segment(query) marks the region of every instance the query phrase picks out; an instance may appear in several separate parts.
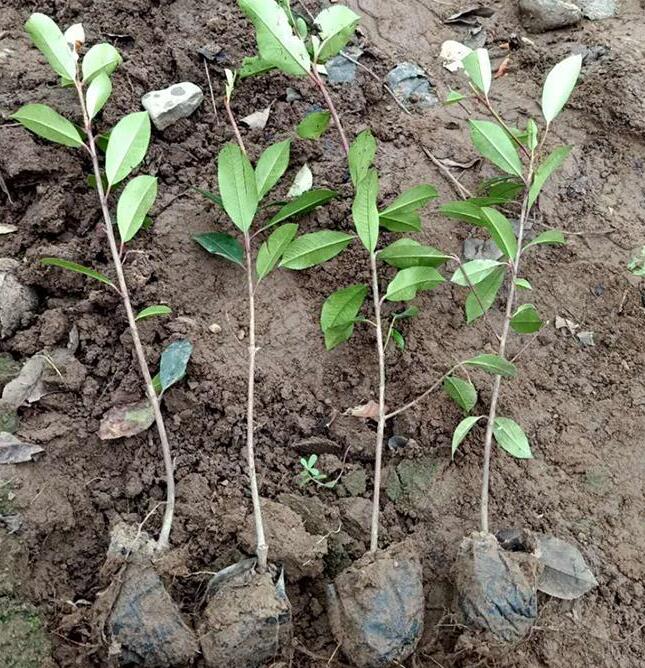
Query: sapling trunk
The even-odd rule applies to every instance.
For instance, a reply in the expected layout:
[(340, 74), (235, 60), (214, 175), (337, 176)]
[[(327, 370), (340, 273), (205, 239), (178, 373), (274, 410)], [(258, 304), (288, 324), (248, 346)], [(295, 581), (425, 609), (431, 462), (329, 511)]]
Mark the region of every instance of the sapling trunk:
[(119, 292), (125, 309), (137, 360), (145, 383), (146, 394), (152, 407), (163, 454), (166, 482), (166, 502), (163, 520), (156, 547), (162, 551), (169, 547), (169, 537), (174, 516), (175, 498), (174, 469), (170, 447), (161, 410), (141, 341), (125, 278), (120, 251), (116, 240), (108, 202), (109, 190), (106, 192), (103, 186), (102, 175), (99, 164), (97, 150), (90, 117), (87, 111), (82, 83), (78, 74), (75, 83), (83, 116), (84, 126), (87, 137), (87, 147), (90, 154), (105, 227), (113, 263), (116, 271)]

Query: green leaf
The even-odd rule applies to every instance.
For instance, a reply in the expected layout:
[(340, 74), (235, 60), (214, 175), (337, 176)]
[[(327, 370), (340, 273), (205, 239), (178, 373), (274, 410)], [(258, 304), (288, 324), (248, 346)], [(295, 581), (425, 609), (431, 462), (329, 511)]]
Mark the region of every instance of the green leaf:
[(499, 375), (505, 377), (514, 377), (517, 372), (515, 365), (507, 360), (497, 355), (491, 354), (481, 354), (473, 358), (464, 362), (464, 365), (475, 367), (494, 375)]
[(530, 151), (534, 152), (538, 145), (538, 129), (537, 125), (534, 120), (530, 118), (527, 123), (527, 127), (526, 131), (527, 135), (527, 145)]
[(402, 269), (414, 266), (423, 266), (438, 267), (453, 257), (443, 253), (434, 247), (422, 245), (414, 240), (405, 238), (396, 241), (380, 251), (377, 257), (392, 266)]
[(137, 321), (153, 317), (167, 315), (171, 314), (172, 310), (168, 306), (164, 305), (153, 305), (143, 309), (136, 315), (135, 320)]
[(488, 277), (500, 267), (501, 263), (494, 260), (486, 259), (479, 259), (467, 262), (457, 268), (450, 280), (457, 285), (467, 287), (471, 284), (474, 286), (481, 282)]
[(147, 175), (140, 175), (128, 182), (119, 198), (117, 206), (117, 224), (122, 242), (127, 243), (134, 237), (141, 227), (146, 216), (152, 207), (157, 195), (157, 178)]
[(327, 329), (324, 333), (325, 346), (327, 350), (331, 350), (352, 337), (354, 330), (354, 323), (349, 323), (347, 324)]
[(492, 274), (475, 286), (468, 295), (465, 303), (466, 321), (469, 324), (480, 317), (491, 308), (504, 281), (506, 272), (506, 267), (498, 267)]
[(528, 440), (523, 430), (516, 422), (509, 418), (499, 417), (494, 420), (493, 432), (496, 442), (507, 452), (515, 458), (524, 459), (529, 459), (533, 458)]
[(269, 191), (276, 185), (283, 175), (288, 167), (290, 155), (291, 140), (285, 140), (269, 147), (263, 152), (258, 161), (255, 170), (255, 175), (258, 199), (262, 200)]
[(298, 225), (294, 223), (287, 223), (277, 228), (261, 246), (257, 254), (256, 267), (259, 281), (271, 272), (275, 267), (285, 251), (297, 234), (298, 229)]
[(299, 37), (295, 35), (289, 23), (287, 15), (283, 9), (273, 0), (238, 0), (240, 8), (254, 24), (256, 31), (256, 38), (260, 57), (266, 62), (271, 64), (285, 73), (300, 76), (308, 74), (311, 69), (311, 61), (305, 45)]
[(520, 289), (528, 290), (532, 290), (533, 289), (531, 284), (528, 280), (521, 278), (517, 278), (514, 282), (516, 287)]
[(520, 177), (522, 176), (522, 164), (514, 144), (502, 127), (491, 121), (477, 120), (469, 120), (470, 129), (472, 142), (482, 155), (505, 172)]
[(119, 182), (129, 175), (142, 161), (146, 154), (150, 140), (151, 128), (149, 115), (146, 111), (132, 113), (121, 119), (111, 131), (105, 158), (105, 170), (109, 185), (113, 185)]
[(224, 209), (222, 198), (218, 195), (209, 191), (205, 190), (195, 187), (193, 187), (193, 191), (194, 190), (213, 203), (217, 205), (221, 208)]
[(110, 78), (104, 73), (99, 73), (92, 81), (89, 86), (86, 93), (86, 105), (88, 114), (92, 120), (103, 107), (111, 95), (112, 89), (112, 84)]
[(40, 263), (45, 266), (54, 266), (85, 275), (107, 285), (114, 287), (113, 282), (106, 276), (92, 269), (71, 261), (55, 258), (48, 257), (40, 259)]
[(581, 69), (582, 61), (582, 56), (578, 54), (567, 57), (553, 68), (547, 76), (544, 84), (542, 96), (542, 111), (548, 125), (556, 118), (568, 100), (576, 84)]
[(468, 416), (461, 421), (457, 426), (453, 434), (451, 451), (453, 460), (457, 449), (478, 421), (486, 416)]
[(469, 381), (453, 376), (449, 376), (444, 381), (443, 388), (447, 395), (461, 408), (467, 413), (473, 409), (477, 402), (477, 392), (473, 384)]
[(532, 246), (546, 244), (549, 245), (564, 245), (566, 242), (564, 235), (560, 230), (548, 230), (541, 233), (531, 241), (524, 246), (523, 251)]
[(118, 51), (110, 43), (101, 43), (95, 45), (90, 48), (84, 57), (82, 63), (82, 70), (84, 82), (86, 84), (94, 79), (100, 73), (104, 73), (109, 77), (121, 63), (122, 59)]
[(421, 231), (422, 226), (419, 214), (415, 212), (404, 212), (396, 214), (389, 214), (387, 218), (379, 217), (379, 225), (388, 231), (397, 233), (416, 232)]
[(51, 18), (41, 13), (33, 13), (25, 24), (25, 29), (30, 36), (35, 46), (39, 49), (55, 72), (63, 78), (74, 80), (76, 76), (76, 64), (72, 53), (62, 32)]
[(296, 129), (298, 136), (304, 139), (319, 139), (329, 126), (331, 115), (330, 111), (316, 111), (307, 115), (298, 125)]
[(334, 191), (325, 189), (318, 189), (306, 192), (281, 208), (268, 223), (267, 227), (273, 226), (290, 218), (301, 216), (328, 202), (338, 194)]
[(525, 334), (533, 333), (540, 330), (543, 324), (543, 322), (533, 304), (524, 304), (518, 307), (511, 320), (511, 326), (516, 333)]
[(197, 234), (192, 238), (206, 250), (210, 253), (223, 258), (244, 267), (244, 249), (238, 240), (229, 234), (217, 232)]
[(218, 178), (219, 190), (225, 211), (234, 224), (243, 232), (247, 232), (253, 221), (259, 203), (255, 173), (248, 158), (236, 143), (228, 143), (220, 152), (218, 156)]
[(97, 147), (104, 155), (107, 150), (108, 142), (109, 144), (110, 131), (99, 135), (95, 137), (95, 142)]
[(418, 291), (423, 290), (430, 290), (446, 281), (433, 267), (421, 266), (416, 266), (400, 270), (389, 284), (386, 292), (385, 299), (392, 301), (408, 301), (414, 299)]
[(360, 20), (359, 16), (346, 6), (336, 5), (322, 10), (315, 19), (315, 23), (319, 26), (321, 43), (318, 55), (318, 62), (324, 63), (330, 58), (336, 56), (344, 47), (352, 37)]
[(334, 257), (347, 247), (354, 237), (343, 232), (324, 230), (303, 235), (293, 241), (287, 248), (279, 266), (294, 270), (302, 270), (325, 262)]
[(158, 396), (162, 394), (162, 389), (159, 374), (158, 372), (152, 379), (152, 385), (155, 392)]
[[(410, 188), (399, 196), (385, 209), (380, 212), (380, 223), (387, 229), (391, 229), (391, 223), (397, 224), (411, 215), (416, 224), (418, 220), (418, 229), (420, 229), (420, 220), (416, 212), (430, 201), (438, 196), (437, 190), (431, 185), (424, 184)], [(393, 231), (401, 231), (399, 230), (390, 230)]]
[(378, 175), (375, 169), (371, 169), (363, 179), (358, 183), (352, 209), (353, 222), (358, 234), (363, 244), (370, 253), (374, 253), (378, 241), (379, 229), (379, 215), (377, 205), (377, 200), (379, 188)]
[(185, 376), (186, 368), (192, 352), (192, 344), (187, 340), (183, 339), (171, 343), (163, 352), (161, 356), (159, 376), (162, 391), (165, 391)]
[(629, 261), (627, 267), (630, 272), (637, 277), (641, 277), (645, 276), (645, 246), (642, 246), (635, 251)]
[(410, 306), (400, 313), (396, 313), (392, 316), (394, 321), (395, 320), (412, 318), (417, 316), (419, 312), (419, 308), (415, 306)]
[(462, 61), (465, 70), (474, 86), (487, 97), (491, 86), (492, 78), (491, 66), (488, 51), (482, 47), (470, 52)]
[(364, 130), (355, 139), (350, 148), (348, 159), (350, 175), (354, 188), (365, 177), (375, 158), (377, 145), (375, 140), (370, 130)]
[(532, 207), (544, 185), (552, 173), (562, 165), (572, 150), (572, 146), (562, 146), (555, 149), (546, 157), (536, 171), (529, 192), (528, 206)]
[(489, 179), (483, 183), (483, 189), (493, 200), (497, 200), (501, 203), (515, 200), (518, 194), (524, 190), (524, 184), (520, 182), (514, 177), (502, 176)]
[(405, 350), (406, 342), (405, 344), (405, 339), (402, 333), (395, 329), (391, 329), (391, 336), (397, 346), (401, 351)]
[(321, 311), (320, 322), (321, 330), (325, 332), (330, 329), (346, 326), (354, 323), (368, 293), (368, 287), (364, 285), (355, 284), (339, 290), (331, 294), (325, 301)]
[(250, 77), (262, 74), (276, 69), (274, 65), (258, 56), (253, 56), (251, 57), (245, 57), (239, 70), (238, 75), (240, 79), (244, 79)]
[(26, 128), (39, 136), (54, 142), (70, 147), (79, 147), (83, 145), (83, 141), (76, 127), (68, 120), (46, 105), (40, 104), (28, 104), (23, 106), (10, 116)]
[(515, 259), (517, 252), (517, 240), (511, 223), (504, 215), (497, 210), (489, 207), (483, 207), (481, 210), (485, 221), (488, 222), (486, 226), (499, 250), (509, 259)]
[(481, 207), (468, 201), (456, 201), (447, 203), (439, 207), (440, 213), (450, 218), (464, 221), (477, 226), (486, 225), (481, 211)]
[(448, 106), (449, 105), (455, 104), (462, 101), (468, 97), (456, 91), (450, 90), (444, 101), (444, 105)]

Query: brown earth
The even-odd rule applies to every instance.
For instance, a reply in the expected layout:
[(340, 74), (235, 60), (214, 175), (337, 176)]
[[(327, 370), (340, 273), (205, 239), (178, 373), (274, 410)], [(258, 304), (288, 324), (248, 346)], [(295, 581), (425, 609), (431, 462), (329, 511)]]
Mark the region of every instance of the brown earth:
[[(643, 666), (644, 552), (642, 436), (645, 428), (643, 305), (639, 285), (624, 269), (631, 250), (645, 238), (644, 16), (642, 2), (622, 0), (618, 18), (518, 40), (523, 33), (513, 2), (492, 2), (496, 15), (483, 21), (496, 68), (511, 45), (509, 74), (495, 82), (494, 99), (511, 123), (537, 114), (540, 85), (548, 68), (570, 51), (588, 49), (581, 82), (549, 141), (574, 144), (573, 156), (545, 190), (537, 223), (574, 233), (565, 249), (541, 249), (528, 256), (523, 272), (535, 286), (534, 301), (545, 317), (565, 316), (595, 333), (595, 347), (585, 347), (549, 324), (521, 359), (519, 378), (502, 386), (501, 410), (523, 423), (536, 458), (527, 463), (496, 454), (492, 471), (491, 526), (524, 526), (569, 540), (581, 549), (600, 585), (575, 603), (541, 597), (538, 624), (520, 644), (500, 649), (463, 634), (453, 615), (451, 567), (462, 537), (477, 528), (482, 438), (473, 438), (451, 464), (449, 440), (460, 413), (445, 396), (436, 395), (388, 428), (415, 441), (386, 458), (389, 494), (383, 500), (384, 544), (412, 535), (422, 542), (427, 609), (424, 638), (408, 666)], [(3, 223), (18, 225), (18, 233), (0, 236), (0, 256), (20, 259), (19, 279), (37, 290), (37, 318), (0, 344), (20, 362), (47, 347), (64, 344), (74, 323), (80, 335), (78, 389), (63, 388), (20, 412), (19, 436), (46, 448), (39, 462), (1, 469), (1, 513), (17, 512), (23, 526), (0, 546), (23, 596), (41, 612), (51, 636), (53, 666), (107, 665), (90, 632), (86, 611), (97, 595), (111, 527), (119, 520), (137, 524), (164, 498), (163, 470), (156, 442), (146, 435), (102, 443), (97, 436), (100, 417), (113, 405), (142, 398), (122, 309), (115, 298), (79, 277), (39, 267), (37, 258), (53, 254), (110, 271), (96, 199), (83, 180), (89, 166), (80, 154), (43, 144), (6, 118), (26, 102), (48, 102), (70, 117), (77, 112), (71, 92), (59, 88), (20, 27), (34, 7), (6, 0), (0, 9), (0, 174), (14, 203), (0, 190)], [(136, 241), (127, 266), (136, 307), (167, 301), (174, 317), (147, 321), (141, 327), (149, 360), (155, 361), (164, 345), (179, 336), (191, 338), (195, 348), (187, 380), (169, 393), (164, 405), (176, 463), (179, 504), (172, 539), (186, 566), (176, 569), (170, 590), (191, 623), (197, 627), (207, 574), (238, 557), (238, 532), (249, 509), (242, 454), (245, 425), (245, 305), (235, 268), (205, 255), (190, 236), (224, 224), (219, 213), (187, 190), (192, 186), (215, 187), (214, 158), (232, 132), (206, 101), (194, 116), (154, 135), (146, 170), (161, 179), (154, 227)], [(341, 456), (347, 446), (351, 471), (367, 470), (369, 496), (373, 431), (342, 418), (326, 429), (330, 416), (374, 397), (377, 372), (371, 332), (359, 331), (351, 343), (326, 354), (317, 325), (320, 304), (332, 290), (368, 277), (365, 257), (357, 247), (319, 269), (301, 273), (275, 272), (258, 295), (259, 366), (257, 382), (258, 464), (263, 498), (295, 493), (322, 498), (321, 516), (341, 505), (336, 491), (297, 487), (298, 442), (312, 436), (328, 438)], [(198, 47), (222, 47), (215, 86), (222, 93), (221, 69), (253, 51), (251, 32), (232, 1), (48, 0), (37, 7), (65, 26), (82, 20), (90, 41), (111, 40), (126, 57), (103, 117), (106, 129), (125, 113), (139, 109), (142, 93), (188, 79), (207, 89)], [(369, 125), (378, 139), (383, 201), (418, 181), (436, 184), (443, 202), (456, 196), (419, 146), (463, 163), (473, 157), (461, 108), (435, 108), (411, 118), (403, 114), (373, 78), (361, 71), (357, 85), (332, 88), (350, 135)], [(463, 39), (462, 29), (441, 20), (469, 3), (360, 0), (349, 3), (364, 16), (364, 63), (381, 76), (402, 59), (422, 64), (441, 97), (461, 80), (443, 69), (437, 56), (443, 39)], [(421, 298), (422, 315), (405, 326), (408, 350), (388, 353), (388, 404), (397, 405), (429, 385), (452, 362), (491, 346), (485, 327), (463, 324), (461, 291), (447, 286)], [(266, 129), (243, 132), (253, 158), (270, 143), (291, 135), (293, 126), (319, 101), (308, 84), (275, 75), (241, 84), (233, 106), (240, 116), (274, 104)], [(335, 648), (325, 611), (324, 580), (288, 583), (297, 641), (294, 666), (345, 665)], [(308, 160), (318, 186), (335, 187), (345, 198), (301, 222), (303, 229), (350, 228), (347, 174), (336, 134), (330, 130), (321, 142), (294, 142), (292, 174)], [(425, 216), (424, 242), (458, 253), (469, 230), (443, 218), (432, 208)], [(337, 562), (328, 560), (328, 577), (365, 548), (359, 525)], [(286, 103), (286, 86), (296, 86), (304, 99)], [(467, 169), (462, 183), (473, 189), (481, 175)], [(488, 379), (481, 377), (481, 411), (489, 400)], [(399, 484), (408, 493), (394, 503), (395, 466)], [(312, 517), (310, 533), (319, 534), (320, 518)], [(145, 528), (154, 533), (159, 512)], [(513, 340), (511, 355), (523, 344)]]

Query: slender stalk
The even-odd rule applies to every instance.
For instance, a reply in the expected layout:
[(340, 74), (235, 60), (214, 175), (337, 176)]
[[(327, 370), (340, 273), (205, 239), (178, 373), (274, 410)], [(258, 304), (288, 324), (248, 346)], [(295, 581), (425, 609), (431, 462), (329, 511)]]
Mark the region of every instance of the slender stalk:
[(247, 155), (247, 153), (240, 131), (230, 105), (230, 99), (225, 95), (225, 106), (226, 110), (230, 123), (235, 135), (237, 143), (244, 154)]
[(145, 356), (129, 295), (127, 284), (125, 278), (120, 250), (116, 240), (108, 204), (108, 196), (103, 187), (102, 179), (91, 121), (85, 103), (82, 84), (78, 77), (75, 82), (82, 111), (85, 130), (94, 173), (112, 260), (115, 267), (120, 294), (124, 305), (137, 359), (145, 384), (146, 394), (152, 407), (162, 449), (165, 469), (167, 498), (163, 520), (157, 543), (158, 550), (166, 550), (169, 545), (169, 537), (174, 516), (175, 496), (174, 467), (170, 447), (158, 398), (152, 383), (152, 377)]
[(314, 66), (309, 76), (320, 91), (331, 114), (341, 138), (342, 145), (346, 155), (349, 155), (349, 143), (334, 103), (325, 84), (320, 75)]
[[(516, 291), (515, 281), (518, 274), (525, 228), (529, 212), (529, 190), (533, 177), (534, 153), (530, 158), (526, 182), (526, 188), (519, 221), (517, 252), (512, 265), (511, 282), (507, 299), (504, 322), (498, 350), (499, 357), (505, 359), (506, 346), (512, 317)], [(497, 375), (494, 379), (484, 445), (484, 455), (480, 513), (481, 511), (480, 525), (482, 533), (489, 533), (489, 528), (488, 518), (489, 498), (490, 465), (493, 430), (495, 421), (502, 377)]]
[(385, 357), (381, 313), (381, 303), (379, 294), (378, 275), (375, 252), (370, 252), (370, 263), (372, 282), (372, 292), (375, 316), (377, 347), (379, 370), (379, 385), (378, 418), (376, 444), (373, 501), (371, 524), (370, 552), (375, 553), (378, 549), (381, 474), (385, 421), (385, 389), (386, 385), (385, 366)]

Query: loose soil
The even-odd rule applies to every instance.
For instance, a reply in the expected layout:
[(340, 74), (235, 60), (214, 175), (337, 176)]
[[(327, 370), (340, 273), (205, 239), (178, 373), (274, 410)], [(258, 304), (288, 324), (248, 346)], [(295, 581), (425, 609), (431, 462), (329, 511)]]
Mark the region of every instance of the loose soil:
[[(595, 333), (595, 347), (585, 347), (550, 323), (520, 360), (520, 377), (502, 386), (501, 411), (523, 423), (536, 458), (526, 463), (495, 452), (492, 471), (491, 527), (524, 526), (571, 541), (581, 549), (600, 585), (574, 603), (540, 596), (538, 622), (526, 639), (507, 648), (496, 647), (461, 629), (454, 615), (452, 567), (462, 538), (477, 528), (482, 432), (477, 432), (451, 464), (449, 441), (460, 413), (446, 397), (437, 394), (389, 426), (389, 433), (411, 438), (405, 447), (388, 452), (382, 519), (384, 546), (411, 536), (421, 545), (426, 599), (425, 636), (407, 666), (608, 666), (623, 668), (643, 665), (644, 551), (645, 546), (642, 439), (645, 428), (644, 294), (625, 268), (631, 250), (645, 239), (645, 78), (643, 2), (622, 0), (618, 18), (519, 40), (523, 34), (514, 2), (491, 1), (497, 13), (483, 22), (495, 68), (511, 50), (508, 74), (495, 82), (494, 98), (511, 124), (537, 114), (540, 85), (549, 68), (571, 50), (586, 53), (582, 82), (555, 127), (549, 143), (571, 142), (574, 154), (544, 192), (535, 229), (545, 225), (575, 233), (566, 247), (528, 253), (523, 273), (535, 285), (534, 302), (551, 323), (558, 314)], [(52, 641), (51, 666), (107, 666), (104, 651), (96, 646), (88, 610), (105, 584), (99, 580), (112, 526), (121, 521), (137, 524), (164, 498), (163, 469), (154, 434), (103, 443), (97, 436), (100, 417), (115, 404), (141, 400), (142, 390), (121, 306), (113, 295), (78, 276), (40, 267), (37, 258), (58, 255), (111, 272), (95, 194), (84, 183), (90, 166), (81, 154), (43, 143), (7, 119), (10, 112), (27, 102), (47, 102), (72, 118), (77, 110), (72, 92), (61, 89), (21, 29), (34, 4), (5, 0), (0, 11), (0, 174), (14, 203), (0, 190), (3, 223), (17, 225), (18, 232), (0, 237), (0, 256), (21, 260), (19, 279), (38, 293), (37, 317), (0, 343), (0, 348), (22, 362), (43, 349), (64, 345), (74, 324), (80, 336), (78, 389), (62, 388), (20, 412), (19, 436), (47, 450), (38, 462), (1, 468), (1, 514), (21, 526), (3, 542), (3, 588), (39, 613)], [(221, 112), (217, 118), (206, 101), (193, 116), (154, 136), (145, 170), (160, 177), (154, 226), (134, 243), (126, 265), (136, 307), (162, 302), (172, 305), (173, 317), (142, 322), (143, 341), (150, 361), (173, 339), (188, 336), (195, 346), (187, 380), (167, 394), (164, 408), (176, 463), (178, 495), (169, 590), (193, 628), (199, 625), (208, 575), (240, 558), (239, 533), (250, 510), (242, 454), (245, 425), (245, 304), (236, 268), (204, 254), (190, 235), (224, 227), (223, 215), (189, 190), (191, 186), (215, 188), (215, 155), (232, 134)], [(324, 583), (365, 550), (364, 513), (346, 508), (349, 487), (299, 489), (296, 479), (301, 440), (316, 438), (330, 467), (345, 453), (358, 497), (369, 497), (374, 432), (359, 421), (332, 417), (375, 396), (377, 372), (372, 332), (359, 330), (350, 344), (326, 354), (317, 324), (321, 303), (332, 290), (369, 277), (364, 255), (358, 246), (325, 266), (308, 272), (275, 272), (258, 293), (257, 447), (262, 497), (301, 495), (322, 513), (305, 521), (321, 525), (326, 510), (349, 521), (346, 546), (327, 559), (325, 576), (286, 583), (294, 619), (295, 667), (341, 666), (326, 615)], [(207, 89), (199, 47), (218, 51), (214, 87), (222, 95), (222, 67), (235, 65), (253, 49), (251, 31), (232, 1), (46, 0), (37, 6), (65, 26), (82, 20), (90, 41), (111, 40), (125, 56), (102, 120), (106, 129), (125, 113), (139, 109), (143, 93), (188, 79)], [(383, 201), (418, 181), (436, 184), (443, 202), (456, 196), (420, 147), (425, 144), (436, 156), (466, 162), (474, 157), (460, 107), (436, 108), (408, 118), (373, 78), (361, 71), (356, 84), (332, 88), (350, 134), (370, 126), (378, 139)], [(364, 16), (362, 62), (382, 77), (399, 61), (415, 61), (426, 69), (441, 98), (461, 81), (443, 69), (437, 56), (443, 39), (463, 39), (464, 31), (441, 20), (469, 3), (394, 0), (360, 0), (349, 3)], [(421, 297), (421, 316), (405, 325), (408, 350), (388, 352), (388, 405), (395, 406), (416, 395), (456, 360), (492, 346), (485, 327), (464, 325), (461, 290), (447, 286)], [(321, 102), (308, 84), (274, 75), (242, 84), (233, 104), (239, 117), (273, 104), (266, 129), (243, 131), (253, 158), (269, 143), (292, 135), (294, 125)], [(343, 198), (302, 221), (301, 229), (350, 229), (350, 188), (339, 138), (331, 129), (320, 142), (294, 141), (292, 175), (307, 160), (318, 186), (337, 188)], [(440, 217), (434, 207), (425, 216), (422, 241), (459, 253), (469, 229)], [(462, 181), (469, 189), (491, 172), (487, 166), (464, 171)], [(489, 399), (489, 378), (477, 377), (483, 411)], [(2, 657), (0, 665), (33, 666), (37, 663)], [(303, 99), (286, 102), (288, 85), (296, 87)], [(145, 528), (154, 534), (162, 513), (155, 512)], [(511, 355), (523, 344), (514, 339)]]

